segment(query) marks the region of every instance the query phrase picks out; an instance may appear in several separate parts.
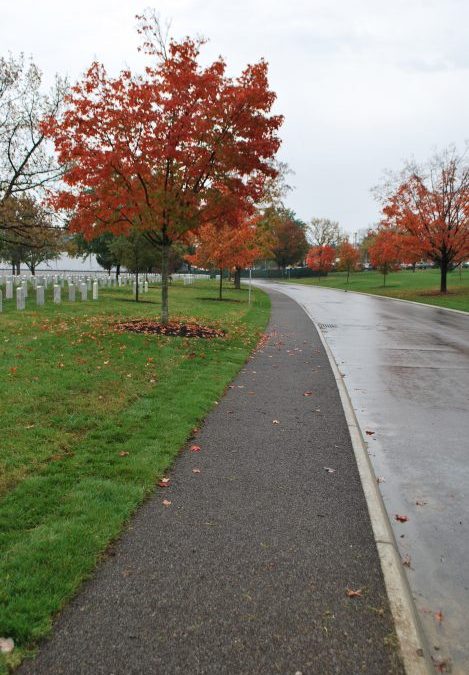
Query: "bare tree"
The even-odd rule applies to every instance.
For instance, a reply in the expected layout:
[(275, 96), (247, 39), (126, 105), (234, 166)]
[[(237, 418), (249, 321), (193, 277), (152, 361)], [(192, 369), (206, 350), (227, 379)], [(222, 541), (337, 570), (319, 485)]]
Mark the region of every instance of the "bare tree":
[(310, 243), (315, 246), (338, 246), (342, 240), (342, 235), (340, 231), (339, 223), (325, 218), (313, 218), (310, 223), (308, 230)]
[(24, 234), (9, 218), (11, 211), (11, 200), (24, 193), (37, 197), (47, 184), (59, 178), (61, 171), (40, 127), (41, 120), (50, 115), (55, 115), (61, 106), (66, 89), (66, 82), (57, 76), (54, 85), (48, 94), (42, 92), (42, 73), (32, 61), (26, 62), (22, 54), (17, 59), (11, 55), (7, 58), (0, 57), (0, 238), (8, 240), (9, 237), (16, 240)]

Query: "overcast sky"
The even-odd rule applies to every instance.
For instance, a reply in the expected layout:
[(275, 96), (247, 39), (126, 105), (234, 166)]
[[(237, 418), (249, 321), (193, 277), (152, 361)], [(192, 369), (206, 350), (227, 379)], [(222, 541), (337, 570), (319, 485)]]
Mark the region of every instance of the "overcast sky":
[[(345, 230), (353, 232), (376, 222), (380, 213), (369, 189), (381, 180), (383, 169), (399, 169), (404, 159), (414, 156), (421, 161), (435, 149), (454, 143), (461, 148), (469, 135), (469, 0), (242, 0), (224, 3), (213, 0), (162, 0), (154, 5), (163, 20), (172, 20), (171, 33), (174, 37), (202, 34), (210, 40), (204, 49), (204, 59), (224, 55), (231, 74), (237, 74), (245, 64), (263, 57), (270, 63), (270, 82), (278, 97), (275, 110), (285, 115), (280, 156), (294, 172), (290, 182), (295, 188), (287, 202), (304, 221), (317, 216), (338, 220)], [(49, 83), (56, 71), (76, 80), (94, 58), (102, 61), (113, 74), (125, 65), (140, 70), (143, 61), (136, 51), (138, 43), (134, 16), (149, 4), (128, 0), (15, 0), (0, 0), (0, 49), (2, 54), (23, 52), (34, 57)]]

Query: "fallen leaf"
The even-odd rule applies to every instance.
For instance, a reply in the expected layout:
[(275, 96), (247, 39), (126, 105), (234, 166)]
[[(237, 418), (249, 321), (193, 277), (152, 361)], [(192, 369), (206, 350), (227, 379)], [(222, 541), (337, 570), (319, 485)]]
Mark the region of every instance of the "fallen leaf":
[(0, 637), (0, 652), (3, 653), (9, 653), (13, 651), (14, 647), (14, 642), (12, 638), (6, 638)]
[(307, 391), (303, 393), (304, 398), (305, 397), (309, 397), (313, 395), (313, 392), (311, 391)]
[(196, 445), (192, 445), (190, 449), (191, 452), (200, 452), (201, 449), (200, 446)]
[(408, 521), (409, 520), (408, 516), (404, 515), (396, 514), (395, 515), (394, 517), (396, 521), (401, 522), (403, 523)]
[(355, 590), (347, 588), (346, 591), (346, 595), (351, 598), (358, 597), (362, 597), (362, 589), (359, 589)]
[(170, 500), (164, 499), (162, 502), (162, 503), (165, 507), (169, 507), (170, 506), (172, 502)]
[(170, 479), (168, 478), (162, 478), (158, 483), (159, 486), (162, 487), (169, 487), (171, 483)]
[(193, 468), (192, 471), (192, 473), (197, 474), (198, 474), (202, 471), (198, 468)]
[(452, 669), (451, 661), (449, 660), (443, 660), (438, 657), (434, 657), (432, 654), (432, 661), (435, 668), (437, 672), (442, 673), (450, 673)]
[(326, 472), (330, 473), (334, 473), (335, 471), (335, 469), (328, 467), (322, 467), (324, 468)]
[(366, 430), (365, 433), (370, 436), (375, 434), (375, 432), (373, 431)]
[(422, 500), (416, 500), (416, 502), (415, 502), (417, 506), (424, 506), (428, 503), (426, 501)]
[(120, 451), (119, 454), (120, 457), (128, 456), (129, 454), (129, 452), (127, 451)]
[(435, 616), (436, 621), (440, 622), (441, 623), (443, 619), (443, 613), (441, 611), (437, 611), (434, 616)]
[(385, 481), (384, 477), (382, 477), (378, 476), (377, 479), (376, 478), (378, 484), (383, 483), (381, 482), (385, 482)]
[(279, 420), (276, 419), (272, 420), (272, 422), (273, 424), (277, 425), (279, 424)]
[(409, 568), (411, 568), (411, 558), (409, 554), (407, 554), (402, 558), (402, 562), (403, 566), (405, 566)]

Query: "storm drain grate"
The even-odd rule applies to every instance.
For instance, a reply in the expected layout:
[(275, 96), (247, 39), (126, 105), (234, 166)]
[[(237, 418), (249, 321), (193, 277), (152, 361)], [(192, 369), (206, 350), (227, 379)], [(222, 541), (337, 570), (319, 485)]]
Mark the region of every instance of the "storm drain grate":
[(337, 328), (337, 325), (330, 323), (319, 323), (320, 330), (321, 329), (326, 329)]

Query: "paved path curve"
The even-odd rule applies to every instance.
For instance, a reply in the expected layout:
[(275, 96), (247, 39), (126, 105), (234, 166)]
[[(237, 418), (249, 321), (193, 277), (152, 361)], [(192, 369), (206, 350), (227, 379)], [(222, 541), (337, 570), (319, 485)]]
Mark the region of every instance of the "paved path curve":
[[(370, 451), (376, 474), (386, 479), (380, 486), (403, 557), (409, 556), (411, 567), (406, 569), (430, 646), (435, 645), (434, 658), (453, 663), (453, 673), (469, 674), (469, 315), (383, 298), (295, 284), (268, 284), (269, 288), (279, 289), (306, 307), (320, 327), (345, 378), (346, 385)], [(409, 522), (401, 525), (393, 519), (395, 513), (408, 515)], [(366, 437), (365, 430), (375, 432)]]
[[(272, 293), (273, 307), (269, 341), (256, 353), (206, 421), (196, 440), (201, 452), (183, 451), (173, 467), (171, 488), (157, 490), (153, 498), (143, 506), (104, 564), (57, 620), (52, 638), (42, 646), (38, 658), (20, 668), (20, 673), (52, 675), (158, 673), (299, 674), (402, 673), (393, 635), (393, 627), (366, 505), (336, 384), (322, 344), (309, 318), (299, 306), (282, 294)], [(348, 598), (345, 589), (362, 590), (362, 597)], [(172, 502), (166, 509), (161, 502), (165, 498)]]

